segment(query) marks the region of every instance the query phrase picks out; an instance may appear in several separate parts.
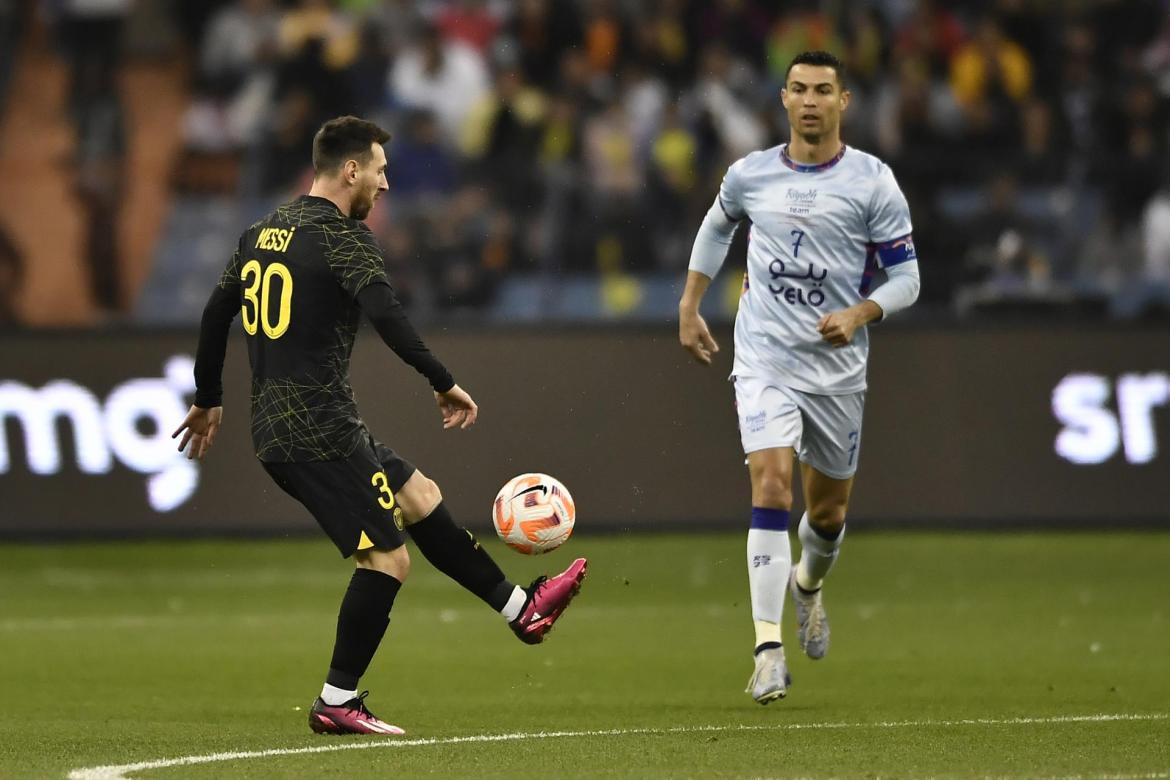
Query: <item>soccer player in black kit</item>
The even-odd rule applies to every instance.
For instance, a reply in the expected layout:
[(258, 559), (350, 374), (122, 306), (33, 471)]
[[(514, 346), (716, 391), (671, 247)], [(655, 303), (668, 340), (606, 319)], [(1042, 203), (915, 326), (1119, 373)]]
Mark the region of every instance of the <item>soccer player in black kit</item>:
[(586, 574), (586, 559), (577, 559), (561, 575), (538, 579), (527, 589), (513, 585), (471, 534), (453, 522), (436, 484), (390, 448), (373, 439), (359, 416), (349, 380), (349, 360), (362, 313), (396, 354), (431, 383), (445, 429), (470, 427), (477, 420), (478, 406), (423, 343), (407, 319), (386, 274), (381, 252), (364, 220), (381, 193), (387, 191), (385, 143), (390, 135), (373, 123), (349, 115), (325, 122), (313, 139), (314, 180), (310, 193), (282, 206), (244, 232), (203, 313), (195, 370), (197, 388), (193, 406), (175, 433), (189, 458), (203, 458), (213, 442), (222, 418), (222, 369), (231, 322), (240, 311), (252, 369), (252, 435), (257, 457), (275, 482), (311, 512), (344, 557), (353, 556), (357, 566), (341, 604), (332, 659), (323, 689), (309, 712), (313, 732), (402, 734), (403, 730), (372, 715), (356, 690), (389, 624), (389, 612), (411, 566), (403, 538), (406, 531), (429, 562), (501, 613), (522, 642), (539, 644), (577, 592)]

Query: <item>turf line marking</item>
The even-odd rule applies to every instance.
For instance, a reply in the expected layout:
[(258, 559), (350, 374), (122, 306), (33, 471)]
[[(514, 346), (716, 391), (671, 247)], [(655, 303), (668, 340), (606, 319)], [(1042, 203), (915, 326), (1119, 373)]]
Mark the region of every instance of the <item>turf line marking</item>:
[[(345, 750), (403, 748), (407, 747), (520, 741), (539, 739), (641, 735), (662, 735), (709, 732), (788, 731), (830, 729), (881, 729), (985, 725), (996, 726), (1047, 724), (1161, 721), (1170, 719), (1170, 713), (1107, 714), (940, 720), (920, 720), (846, 723), (842, 722), (753, 725), (705, 725), (685, 727), (506, 733), (437, 738), (391, 739), (299, 748), (288, 748), (208, 754), (140, 762), (131, 764), (81, 768), (69, 771), (68, 780), (126, 780), (127, 773), (156, 769), (248, 759), (333, 752)], [(1123, 777), (1164, 777), (1158, 774), (1145, 775), (1127, 775)]]

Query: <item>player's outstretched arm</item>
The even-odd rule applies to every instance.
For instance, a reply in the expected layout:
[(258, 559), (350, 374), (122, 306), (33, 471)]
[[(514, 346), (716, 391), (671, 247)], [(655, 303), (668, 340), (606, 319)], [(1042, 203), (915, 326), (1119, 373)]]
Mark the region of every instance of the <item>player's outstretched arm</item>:
[(173, 433), (172, 438), (182, 435), (178, 450), (182, 453), (185, 449), (188, 459), (202, 459), (212, 445), (221, 423), (223, 410), (222, 406), (204, 408), (193, 405), (180, 425)]
[(435, 391), (435, 396), (444, 424), (444, 429), (449, 429), (457, 426), (461, 429), (466, 429), (476, 422), (479, 408), (469, 394), (457, 385), (443, 393)]
[(679, 337), (681, 345), (690, 353), (695, 360), (704, 365), (710, 365), (713, 355), (719, 352), (718, 345), (712, 336), (704, 319), (699, 313), (699, 305), (712, 279), (701, 272), (690, 270), (688, 274), (684, 292), (679, 304)]

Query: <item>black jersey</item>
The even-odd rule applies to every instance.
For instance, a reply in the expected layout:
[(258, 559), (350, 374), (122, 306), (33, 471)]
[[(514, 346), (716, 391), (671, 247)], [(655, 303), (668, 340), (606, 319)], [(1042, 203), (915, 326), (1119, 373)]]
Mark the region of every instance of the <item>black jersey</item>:
[(385, 339), (405, 361), (427, 376), (435, 390), (443, 392), (455, 385), (450, 375), (419, 340), (395, 299), (377, 242), (365, 223), (345, 216), (330, 200), (304, 195), (280, 207), (245, 231), (205, 310), (196, 367), (196, 406), (218, 406), (222, 392), (220, 378), (228, 328), (236, 311), (240, 311), (252, 369), (251, 409), (253, 441), (258, 458), (270, 462), (337, 460), (349, 456), (366, 437), (349, 380), (349, 361), (363, 309)]

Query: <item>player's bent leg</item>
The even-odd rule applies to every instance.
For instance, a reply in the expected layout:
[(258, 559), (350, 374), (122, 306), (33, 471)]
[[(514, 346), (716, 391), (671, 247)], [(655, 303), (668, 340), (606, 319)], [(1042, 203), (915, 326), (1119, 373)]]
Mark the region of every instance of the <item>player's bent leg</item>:
[(853, 477), (837, 478), (827, 475), (813, 467), (804, 466), (802, 472), (807, 511), (801, 522), (799, 534), (802, 544), (802, 554), (797, 573), (798, 584), (807, 591), (814, 591), (818, 589), (836, 561), (845, 530), (845, 519), (853, 483)]
[(439, 504), (442, 500), (442, 494), (437, 483), (425, 476), (420, 470), (416, 469), (406, 481), (400, 489), (394, 492), (396, 502), (403, 509), (403, 521), (405, 526), (410, 526), (427, 517)]
[[(519, 589), (507, 581), (503, 572), (467, 529), (456, 526), (443, 501), (438, 485), (420, 472), (416, 471), (395, 495), (403, 511), (404, 526), (422, 554), (431, 564), (498, 611), (503, 610)], [(513, 618), (518, 614), (525, 598), (521, 593), (515, 606)]]
[(411, 563), (407, 549), (404, 545), (391, 550), (370, 549), (358, 551), (354, 553), (355, 564), (357, 568), (374, 570), (390, 576), (396, 579), (401, 583), (405, 582), (410, 573)]
[(854, 481), (854, 477), (839, 478), (828, 475), (813, 466), (803, 465), (802, 470), (802, 481), (805, 493), (810, 525), (827, 538), (836, 536), (843, 530)]
[(423, 555), (431, 564), (488, 604), (506, 619), (514, 632), (525, 644), (541, 643), (579, 589), (588, 569), (585, 559), (577, 559), (563, 572), (551, 578), (539, 577), (526, 590), (511, 583), (488, 553), (468, 530), (457, 526), (443, 502), (438, 486), (416, 470), (396, 495), (402, 508), (405, 527)]
[(789, 581), (789, 589), (794, 601), (798, 625), (798, 637), (801, 647), (810, 658), (819, 659), (826, 655), (830, 639), (829, 623), (823, 601), (822, 587), (824, 579), (836, 560), (844, 535), (845, 516), (854, 478), (840, 479), (828, 476), (813, 467), (805, 466), (802, 471), (808, 510), (801, 519), (798, 530), (802, 548), (800, 562), (793, 568)]

